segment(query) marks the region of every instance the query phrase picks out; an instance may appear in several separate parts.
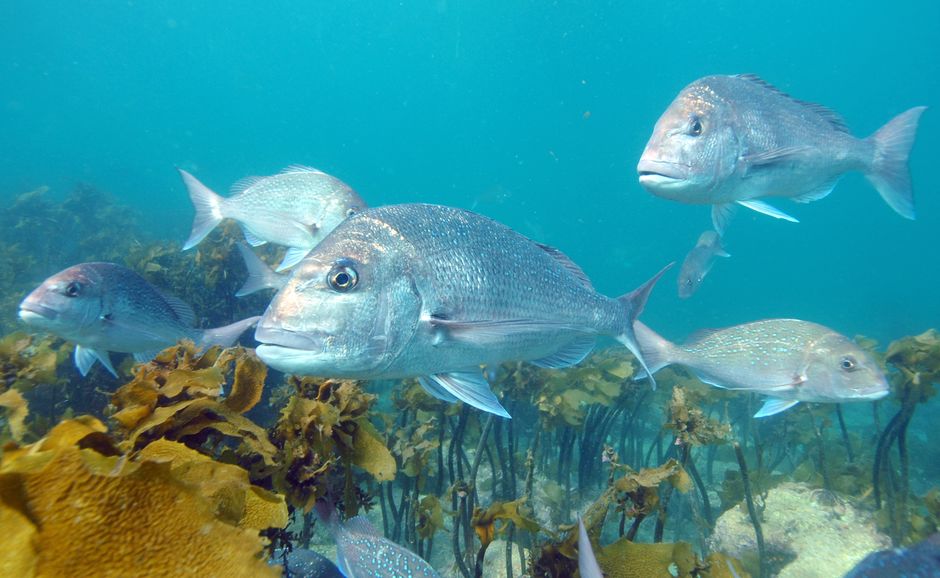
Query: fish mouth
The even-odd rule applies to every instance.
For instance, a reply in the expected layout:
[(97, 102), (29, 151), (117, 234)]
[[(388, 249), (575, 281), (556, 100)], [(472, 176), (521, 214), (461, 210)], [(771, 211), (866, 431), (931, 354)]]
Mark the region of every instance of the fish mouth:
[(890, 394), (890, 389), (885, 385), (885, 389), (874, 391), (867, 393), (859, 395), (857, 399), (868, 400), (876, 400), (881, 399), (885, 397)]
[(33, 323), (39, 321), (47, 321), (54, 320), (58, 315), (57, 311), (41, 304), (33, 302), (24, 302), (20, 305), (19, 314), (20, 319), (28, 323)]
[(659, 160), (641, 159), (637, 166), (637, 170), (639, 177), (639, 182), (644, 186), (661, 187), (681, 183), (687, 180), (688, 176), (688, 167), (677, 163)]
[(264, 345), (260, 347), (305, 351), (322, 350), (326, 334), (315, 331), (296, 332), (280, 328), (262, 325), (258, 325), (255, 331), (255, 339)]

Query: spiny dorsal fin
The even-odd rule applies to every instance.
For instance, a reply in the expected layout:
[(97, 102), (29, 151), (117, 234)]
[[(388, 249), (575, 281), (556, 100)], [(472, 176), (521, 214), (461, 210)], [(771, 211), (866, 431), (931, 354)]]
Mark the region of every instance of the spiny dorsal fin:
[(178, 298), (159, 289), (159, 292), (178, 319), (183, 325), (190, 327), (195, 325), (196, 317), (195, 313), (190, 305)]
[(253, 186), (265, 178), (266, 177), (254, 176), (248, 176), (240, 179), (233, 184), (230, 188), (230, 193), (232, 196), (242, 193), (249, 188)]
[(343, 525), (347, 531), (363, 535), (367, 535), (383, 537), (367, 518), (361, 514), (347, 520)]
[(586, 288), (593, 289), (592, 283), (583, 270), (566, 255), (562, 252), (554, 247), (536, 242), (537, 245), (577, 278)]
[(755, 74), (749, 73), (737, 75), (737, 77), (755, 83), (784, 97), (812, 111), (826, 121), (837, 131), (848, 133), (849, 129), (841, 115), (829, 108), (820, 104), (797, 99), (784, 92)]
[(326, 174), (324, 172), (312, 167), (307, 166), (298, 164), (292, 164), (282, 170), (279, 174), (290, 174), (303, 173)]

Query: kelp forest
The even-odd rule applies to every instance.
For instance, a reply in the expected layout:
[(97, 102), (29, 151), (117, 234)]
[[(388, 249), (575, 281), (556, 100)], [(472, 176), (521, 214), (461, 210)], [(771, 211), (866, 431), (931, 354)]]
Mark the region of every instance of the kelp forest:
[[(10, 576), (93, 575), (102, 564), (127, 563), (126, 575), (177, 576), (182, 566), (206, 576), (279, 576), (276, 551), (311, 548), (331, 558), (333, 545), (317, 513), (317, 503), (332, 503), (344, 518), (364, 513), (389, 538), (428, 560), (444, 577), (578, 577), (578, 516), (583, 520), (601, 568), (608, 578), (661, 576), (715, 578), (797, 576), (800, 565), (832, 564), (832, 575), (841, 575), (869, 551), (914, 543), (937, 531), (940, 519), (940, 460), (922, 430), (940, 378), (940, 334), (933, 330), (883, 344), (856, 337), (884, 365), (892, 394), (878, 402), (849, 405), (805, 404), (766, 419), (753, 418), (762, 400), (748, 394), (717, 389), (680, 370), (664, 369), (654, 390), (624, 347), (601, 347), (577, 367), (551, 371), (520, 362), (497, 368), (492, 385), (512, 420), (432, 399), (415, 381), (363, 382), (283, 375), (264, 366), (248, 346), (199, 350), (184, 341), (140, 365), (128, 356), (115, 356), (119, 379), (97, 366), (83, 379), (72, 364), (72, 345), (52, 336), (29, 333), (15, 319), (18, 301), (46, 275), (81, 259), (119, 262), (188, 301), (206, 326), (261, 313), (270, 295), (233, 296), (245, 277), (233, 229), (222, 227), (194, 251), (136, 233), (142, 219), (92, 187), (83, 185), (59, 199), (45, 188), (23, 194), (0, 214), (0, 404), (0, 528), (9, 546), (0, 550), (0, 574)], [(854, 558), (833, 556), (829, 535), (857, 554)], [(136, 505), (132, 511), (114, 506), (128, 500)]]

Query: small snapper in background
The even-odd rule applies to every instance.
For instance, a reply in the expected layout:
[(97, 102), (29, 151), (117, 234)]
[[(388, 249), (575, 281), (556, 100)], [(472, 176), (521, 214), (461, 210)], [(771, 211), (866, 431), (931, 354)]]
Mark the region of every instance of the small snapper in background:
[(721, 235), (738, 204), (779, 219), (797, 220), (767, 203), (766, 197), (783, 197), (806, 203), (826, 197), (843, 174), (860, 170), (892, 209), (905, 218), (914, 219), (915, 212), (908, 157), (914, 141), (919, 119), (926, 107), (915, 107), (901, 113), (868, 138), (860, 139), (851, 135), (841, 117), (823, 106), (794, 99), (753, 75), (704, 76), (684, 88), (658, 120), (637, 167), (640, 184), (654, 195), (683, 203), (712, 205), (713, 228)]
[(287, 373), (360, 379), (391, 379), (415, 377), (431, 395), (448, 402), (462, 401), (481, 410), (509, 417), (482, 374), (481, 366), (492, 367), (504, 361), (529, 361), (544, 368), (575, 366), (591, 352), (599, 335), (612, 336), (643, 360), (633, 335), (633, 324), (661, 272), (635, 290), (615, 299), (597, 293), (582, 270), (559, 250), (535, 242), (501, 224), (470, 211), (428, 204), (406, 204), (381, 207), (360, 212), (341, 223), (296, 269), (268, 307), (256, 330), (257, 354), (269, 366)]
[(183, 339), (190, 339), (202, 348), (211, 345), (229, 346), (247, 329), (255, 325), (260, 317), (253, 317), (222, 327), (210, 329), (194, 328), (195, 314), (189, 305), (160, 291), (132, 270), (112, 263), (93, 262), (72, 266), (48, 278), (21, 302), (18, 316), (29, 325), (43, 329), (75, 343), (74, 361), (82, 375), (86, 375), (96, 361), (100, 361), (108, 371), (117, 376), (109, 357), (109, 351), (132, 353), (138, 362), (148, 361), (161, 350)]
[(720, 388), (756, 392), (769, 397), (754, 417), (766, 417), (783, 411), (802, 401), (838, 403), (879, 399), (889, 394), (889, 386), (881, 369), (869, 355), (850, 339), (828, 328), (811, 322), (789, 319), (769, 319), (721, 329), (701, 332), (682, 345), (670, 343), (638, 320), (634, 325), (635, 335), (650, 370), (654, 372), (668, 365), (680, 365), (686, 367), (702, 381)]
[(709, 230), (702, 233), (693, 249), (686, 256), (679, 271), (678, 280), (678, 296), (683, 299), (687, 299), (696, 292), (704, 279), (711, 269), (717, 257), (728, 257), (732, 256), (723, 249), (721, 242), (721, 238), (716, 231)]
[(260, 258), (244, 243), (239, 242), (236, 245), (244, 261), (248, 275), (248, 278), (239, 290), (235, 293), (235, 297), (243, 297), (259, 291), (270, 289), (279, 290), (288, 282), (289, 274), (276, 272)]
[(226, 217), (239, 222), (249, 245), (256, 246), (269, 242), (290, 248), (276, 271), (282, 271), (296, 264), (344, 219), (365, 207), (362, 200), (355, 191), (339, 179), (313, 168), (295, 165), (273, 176), (243, 178), (232, 187), (230, 197), (219, 196), (186, 171), (178, 168), (196, 211), (190, 236), (183, 246), (184, 251), (194, 247)]

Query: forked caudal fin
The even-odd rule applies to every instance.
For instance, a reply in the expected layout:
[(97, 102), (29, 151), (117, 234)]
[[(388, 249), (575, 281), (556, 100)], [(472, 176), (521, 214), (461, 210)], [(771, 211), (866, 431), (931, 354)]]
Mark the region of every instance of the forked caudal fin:
[(641, 355), (646, 362), (649, 371), (654, 373), (667, 366), (677, 362), (678, 350), (677, 346), (667, 340), (640, 321), (636, 320), (633, 325), (634, 333)]
[(237, 243), (237, 247), (244, 261), (248, 274), (248, 278), (242, 286), (235, 294), (236, 297), (242, 297), (266, 289), (281, 289), (287, 281), (288, 276), (277, 274), (251, 250), (248, 246), (243, 243)]
[(198, 344), (201, 347), (206, 347), (214, 345), (219, 345), (224, 347), (228, 347), (232, 345), (244, 331), (256, 325), (261, 318), (260, 316), (254, 316), (222, 327), (205, 329), (203, 332)]
[(643, 369), (649, 377), (654, 389), (656, 385), (655, 380), (648, 366), (634, 333), (634, 323), (642, 312), (653, 288), (662, 275), (675, 264), (670, 263), (645, 283), (633, 291), (618, 298), (619, 302), (623, 305), (626, 315), (626, 322), (620, 334), (616, 336), (617, 340), (628, 348), (635, 356)]
[(868, 139), (874, 146), (874, 157), (866, 176), (884, 200), (892, 209), (905, 218), (914, 219), (915, 214), (912, 185), (908, 162), (909, 153), (913, 145), (919, 120), (926, 107), (921, 106), (910, 109), (900, 114), (888, 122)]
[(187, 189), (196, 213), (194, 219), (190, 235), (182, 249), (187, 250), (197, 245), (220, 223), (223, 218), (222, 206), (224, 199), (212, 191), (187, 171), (177, 168)]
[(587, 532), (581, 517), (578, 515), (578, 566), (581, 578), (603, 578), (603, 574), (599, 566), (588, 536)]

